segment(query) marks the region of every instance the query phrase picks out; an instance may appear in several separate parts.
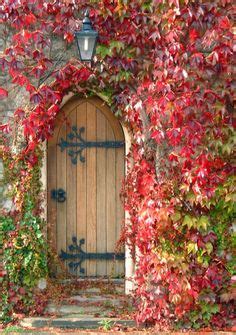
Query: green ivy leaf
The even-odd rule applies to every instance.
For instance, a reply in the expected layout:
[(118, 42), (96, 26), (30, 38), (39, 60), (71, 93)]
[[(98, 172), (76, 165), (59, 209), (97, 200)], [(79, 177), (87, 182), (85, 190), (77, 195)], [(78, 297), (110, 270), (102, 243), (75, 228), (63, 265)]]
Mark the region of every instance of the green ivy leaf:
[(30, 252), (28, 254), (24, 259), (24, 266), (27, 267), (27, 266), (30, 262), (32, 258), (33, 254), (34, 253)]
[(112, 52), (110, 48), (104, 45), (98, 45), (96, 49), (96, 53), (102, 57), (100, 58), (105, 58), (107, 56), (112, 56)]
[(203, 263), (203, 257), (200, 255), (198, 255), (197, 260), (198, 263), (201, 264)]
[(197, 223), (197, 228), (201, 228), (206, 231), (207, 229), (210, 224), (209, 220), (207, 216), (201, 216)]
[(110, 45), (110, 49), (111, 53), (112, 51), (115, 47), (118, 52), (123, 49), (124, 49), (125, 45), (123, 42), (119, 41), (111, 41)]
[(187, 244), (187, 248), (188, 254), (192, 253), (196, 254), (197, 250), (198, 252), (198, 247), (197, 243), (191, 242), (190, 242)]
[(102, 57), (100, 58), (104, 58), (103, 59), (107, 56), (111, 57), (113, 55), (114, 49), (116, 49), (118, 53), (125, 48), (125, 44), (123, 42), (114, 40), (110, 42), (109, 46), (103, 45), (102, 44), (98, 45), (96, 49), (96, 53)]
[(180, 220), (181, 218), (181, 213), (178, 211), (175, 212), (175, 213), (171, 215), (171, 218), (173, 222), (176, 222)]
[(192, 217), (188, 215), (185, 215), (183, 222), (183, 226), (185, 226), (186, 225), (190, 230), (193, 226), (195, 229), (196, 224), (196, 220), (197, 222), (196, 218)]
[(129, 80), (131, 76), (131, 72), (130, 71), (126, 71), (122, 70), (117, 74), (116, 80), (117, 82), (121, 81), (125, 80), (123, 81), (127, 81)]
[(213, 246), (212, 243), (208, 242), (205, 244), (205, 247), (208, 255), (210, 255), (211, 254), (213, 250)]

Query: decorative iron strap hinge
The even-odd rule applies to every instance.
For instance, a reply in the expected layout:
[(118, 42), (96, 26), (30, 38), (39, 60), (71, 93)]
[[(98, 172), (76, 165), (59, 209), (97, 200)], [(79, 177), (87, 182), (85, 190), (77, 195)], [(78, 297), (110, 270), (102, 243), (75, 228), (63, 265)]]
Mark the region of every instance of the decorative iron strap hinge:
[(93, 148), (91, 147), (100, 148), (119, 148), (124, 147), (124, 141), (87, 141), (82, 138), (82, 133), (86, 132), (85, 131), (85, 127), (81, 127), (78, 132), (77, 128), (78, 127), (74, 126), (72, 128), (72, 132), (68, 134), (66, 140), (62, 138), (61, 138), (59, 144), (58, 142), (58, 146), (60, 146), (62, 152), (65, 149), (69, 149), (67, 154), (71, 157), (71, 161), (73, 164), (77, 164), (77, 161), (78, 155), (80, 160), (83, 164), (85, 162), (85, 158), (83, 155), (83, 150), (87, 148)]
[[(85, 239), (80, 239), (78, 245), (77, 238), (78, 237), (72, 237), (72, 243), (68, 248), (70, 252), (71, 253), (68, 253), (62, 250), (59, 256), (62, 260), (66, 261), (67, 260), (71, 260), (68, 265), (71, 270), (76, 271), (79, 267), (79, 273), (84, 274), (86, 269), (82, 268), (82, 262), (86, 260), (124, 260), (125, 258), (125, 254), (123, 253), (115, 253), (111, 252), (103, 253), (87, 253), (82, 250), (81, 246), (85, 243)], [(74, 261), (74, 260), (78, 260), (79, 261)]]

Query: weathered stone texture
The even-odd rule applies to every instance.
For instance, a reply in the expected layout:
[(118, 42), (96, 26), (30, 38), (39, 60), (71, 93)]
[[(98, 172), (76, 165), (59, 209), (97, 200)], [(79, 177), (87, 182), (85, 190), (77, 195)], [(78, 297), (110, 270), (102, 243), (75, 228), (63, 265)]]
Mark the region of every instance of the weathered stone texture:
[[(2, 87), (8, 91), (8, 97), (0, 101), (0, 124), (8, 123), (13, 124), (13, 119), (14, 111), (18, 108), (24, 109), (26, 105), (33, 108), (30, 104), (29, 99), (29, 94), (26, 90), (11, 83), (11, 79), (7, 69), (4, 70), (0, 69), (0, 87)], [(51, 44), (43, 50), (47, 58), (52, 59), (52, 65), (48, 71), (39, 79), (30, 78), (31, 81), (36, 87), (45, 84), (50, 84), (53, 79), (50, 74), (54, 71), (66, 65), (71, 58), (78, 58), (77, 48), (75, 43), (68, 45), (62, 38), (49, 36)], [(6, 25), (0, 23), (0, 58), (6, 48), (10, 47), (11, 43), (11, 37), (14, 31)], [(8, 208), (12, 206), (6, 196), (6, 187), (4, 187), (3, 176), (3, 165), (0, 159), (0, 208), (6, 207)], [(16, 141), (23, 141), (22, 136), (18, 136)], [(8, 138), (13, 141), (13, 135)]]

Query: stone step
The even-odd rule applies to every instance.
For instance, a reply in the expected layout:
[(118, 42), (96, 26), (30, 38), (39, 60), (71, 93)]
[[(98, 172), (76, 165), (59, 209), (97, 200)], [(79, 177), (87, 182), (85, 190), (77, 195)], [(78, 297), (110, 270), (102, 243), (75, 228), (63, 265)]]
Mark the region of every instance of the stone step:
[(103, 287), (103, 288), (98, 287), (94, 287), (82, 288), (84, 287), (80, 288), (82, 289), (78, 288), (78, 293), (83, 294), (104, 294), (104, 290), (106, 292), (110, 290), (112, 294), (124, 294), (125, 292), (125, 288), (122, 286), (115, 285), (114, 287), (110, 288)]
[(178, 331), (156, 331), (144, 329), (133, 330), (130, 332), (120, 330), (116, 332), (112, 331), (108, 332), (103, 330), (78, 330), (80, 331), (74, 330), (74, 331), (69, 329), (67, 330), (58, 329), (36, 330), (32, 330), (20, 328), (16, 331), (6, 332), (6, 334), (17, 335), (21, 334), (28, 335), (70, 335), (74, 334), (79, 335), (131, 335), (235, 335), (235, 331), (202, 331), (204, 330), (198, 331), (188, 331), (184, 332)]
[(125, 320), (117, 318), (96, 318), (90, 315), (79, 316), (81, 317), (67, 318), (32, 317), (22, 319), (20, 322), (20, 326), (34, 328), (51, 327), (67, 329), (97, 329), (102, 328), (105, 324), (111, 326), (109, 327), (113, 327), (116, 325), (120, 325), (124, 327), (135, 327), (136, 325), (135, 321), (131, 320)]
[(112, 295), (76, 295), (68, 298), (64, 301), (70, 302), (68, 303), (81, 304), (91, 305), (96, 304), (103, 305), (116, 306), (120, 306), (126, 302), (129, 302), (128, 298), (126, 296), (118, 297), (117, 298)]
[(76, 317), (87, 314), (98, 317), (109, 317), (114, 315), (119, 315), (119, 312), (123, 313), (122, 312), (122, 307), (119, 311), (119, 308), (113, 309), (112, 306), (88, 306), (66, 305), (58, 306), (51, 304), (49, 304), (45, 310), (45, 315), (53, 315), (57, 317), (65, 317), (69, 318)]
[(93, 285), (102, 284), (100, 283), (107, 284), (111, 284), (118, 285), (124, 287), (125, 285), (125, 281), (124, 279), (114, 278), (99, 278), (99, 279), (95, 277), (95, 278), (86, 277), (84, 278), (80, 277), (82, 278), (70, 279), (66, 279), (58, 280), (58, 282), (64, 284), (79, 283), (83, 283), (86, 281), (87, 284)]
[(63, 305), (59, 306), (54, 304), (49, 304), (46, 309), (45, 312), (46, 313), (62, 316), (75, 315), (73, 314), (79, 315), (88, 314), (93, 315), (98, 313), (101, 311), (101, 307), (92, 305), (93, 306), (87, 305), (83, 306), (73, 305)]
[[(74, 293), (81, 295), (82, 294), (93, 294), (91, 295), (97, 294), (101, 294), (99, 295), (106, 294), (121, 295), (125, 294), (125, 290), (124, 286), (116, 285), (109, 286), (105, 285), (101, 286), (102, 287), (96, 286), (90, 286), (86, 287), (82, 285), (81, 284), (81, 288), (79, 285), (75, 285), (77, 286), (76, 290), (74, 287), (73, 289)], [(65, 285), (66, 287), (66, 284)]]

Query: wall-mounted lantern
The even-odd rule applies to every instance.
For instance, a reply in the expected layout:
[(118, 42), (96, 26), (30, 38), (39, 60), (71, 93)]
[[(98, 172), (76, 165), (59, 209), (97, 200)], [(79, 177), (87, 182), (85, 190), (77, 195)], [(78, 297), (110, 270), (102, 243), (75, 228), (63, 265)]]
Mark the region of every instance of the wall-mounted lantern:
[(91, 22), (89, 18), (89, 13), (88, 8), (85, 12), (83, 22), (82, 29), (74, 34), (76, 39), (78, 48), (80, 60), (82, 61), (91, 62), (93, 58), (95, 52), (98, 36), (98, 32), (92, 28)]

